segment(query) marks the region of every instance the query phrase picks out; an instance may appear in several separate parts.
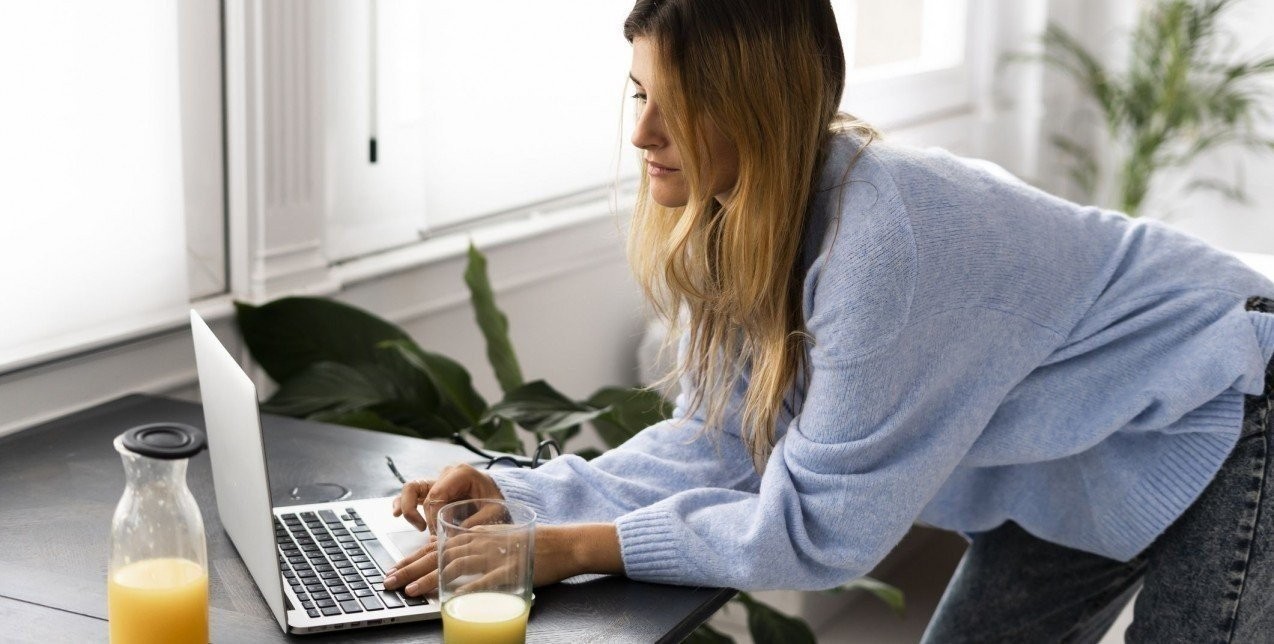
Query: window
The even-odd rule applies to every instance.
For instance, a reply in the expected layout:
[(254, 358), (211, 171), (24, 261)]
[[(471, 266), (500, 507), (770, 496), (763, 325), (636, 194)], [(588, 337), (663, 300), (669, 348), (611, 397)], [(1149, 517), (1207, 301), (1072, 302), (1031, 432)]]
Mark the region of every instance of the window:
[(845, 46), (849, 70), (846, 93), (842, 108), (875, 124), (892, 128), (903, 127), (969, 106), (972, 97), (966, 52), (971, 21), (967, 0), (833, 0)]
[[(107, 3), (63, 0), (0, 5), (0, 75), (10, 89), (0, 107), (0, 171), (4, 175), (0, 232), (0, 294), (4, 320), (0, 337), (0, 372), (175, 324), (189, 303), (192, 282), (199, 296), (225, 290), (224, 252), (223, 215), (220, 209), (220, 134), (196, 131), (210, 120), (220, 122), (219, 73), (184, 79), (182, 65), (204, 68), (219, 64), (218, 2), (178, 3), (125, 0)], [(185, 216), (190, 205), (212, 198), (215, 206), (201, 210), (188, 238)], [(201, 35), (179, 47), (179, 24)], [(187, 266), (198, 266), (199, 280), (188, 278)], [(211, 102), (190, 113), (191, 102)], [(201, 184), (189, 194), (190, 183)]]
[[(632, 0), (569, 0), (474, 2), (398, 2), (371, 0), (367, 3), (328, 4), (325, 82), (327, 89), (325, 181), (328, 185), (326, 236), (328, 257), (338, 261), (413, 242), (423, 236), (483, 217), (610, 184), (617, 178), (616, 162), (626, 145), (621, 136), (624, 78), (631, 53), (620, 32)], [(376, 160), (371, 154), (371, 139), (376, 139)]]

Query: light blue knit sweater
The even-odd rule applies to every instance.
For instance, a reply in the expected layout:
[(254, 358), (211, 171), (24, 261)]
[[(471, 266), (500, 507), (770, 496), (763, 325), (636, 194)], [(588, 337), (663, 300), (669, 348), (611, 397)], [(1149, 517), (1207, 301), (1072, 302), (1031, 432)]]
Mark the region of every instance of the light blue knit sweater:
[(1164, 225), (1069, 203), (948, 153), (871, 143), (844, 182), (846, 164), (859, 143), (841, 137), (830, 154), (811, 210), (805, 245), (804, 313), (814, 343), (809, 355), (812, 376), (795, 387), (763, 476), (757, 476), (739, 440), (738, 416), (728, 413), (726, 435), (703, 435), (697, 417), (660, 423), (591, 462), (565, 455), (535, 470), (507, 470), (494, 475), (505, 496), (530, 504), (548, 523), (604, 521), (617, 523), (626, 574), (637, 580), (746, 589), (832, 587), (864, 574), (882, 559), (916, 520), (961, 532), (985, 531), (1009, 519), (1048, 541), (1126, 561), (1144, 548), (1185, 510), (1209, 482), (1238, 438), (1244, 394), (1259, 393), (1274, 346), (1274, 315), (1245, 312), (1248, 295), (1274, 296), (1274, 285), (1229, 256)]

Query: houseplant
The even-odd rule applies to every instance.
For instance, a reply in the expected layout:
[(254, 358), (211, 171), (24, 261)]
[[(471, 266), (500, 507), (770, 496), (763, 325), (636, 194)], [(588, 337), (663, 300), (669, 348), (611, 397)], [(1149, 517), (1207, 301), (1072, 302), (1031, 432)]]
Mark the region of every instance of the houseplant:
[[(437, 440), (468, 434), (491, 450), (524, 454), (524, 437), (537, 442), (552, 438), (563, 450), (588, 422), (611, 448), (671, 414), (671, 406), (652, 390), (644, 388), (602, 387), (584, 401), (573, 400), (541, 380), (526, 381), (508, 334), (508, 319), (496, 306), (483, 255), (471, 246), (465, 276), (477, 322), (486, 342), (488, 358), (504, 396), (492, 405), (473, 387), (471, 375), (462, 365), (440, 354), (423, 350), (404, 330), (368, 312), (330, 300), (300, 297), (284, 298), (258, 306), (236, 301), (236, 318), (243, 338), (254, 359), (279, 387), (262, 405), (264, 411), (373, 430)], [(805, 621), (781, 613), (743, 592), (735, 598), (747, 611), (750, 631), (756, 641), (813, 642), (813, 635)], [(897, 589), (865, 577), (837, 590), (864, 589), (901, 611), (902, 595)], [(690, 638), (697, 642), (725, 642), (731, 639), (705, 625)], [(575, 452), (587, 459), (599, 454), (594, 449)]]
[[(1040, 60), (1076, 82), (1089, 107), (1095, 110), (1114, 149), (1111, 159), (1094, 152), (1093, 140), (1061, 132), (1051, 137), (1051, 143), (1063, 157), (1070, 177), (1091, 203), (1103, 202), (1133, 216), (1139, 215), (1152, 186), (1169, 169), (1187, 167), (1208, 152), (1229, 145), (1265, 151), (1274, 150), (1274, 141), (1261, 135), (1256, 128), (1262, 118), (1269, 116), (1260, 83), (1274, 71), (1274, 57), (1242, 58), (1230, 51), (1234, 39), (1221, 28), (1220, 19), (1238, 0), (1153, 0), (1144, 8), (1132, 32), (1126, 72), (1113, 72), (1062, 27), (1050, 23), (1043, 37), (1044, 51), (1040, 56), (1014, 56), (1018, 59)], [(1184, 185), (1183, 191), (1213, 190), (1232, 200), (1245, 200), (1241, 177), (1231, 181), (1215, 178), (1198, 178)]]

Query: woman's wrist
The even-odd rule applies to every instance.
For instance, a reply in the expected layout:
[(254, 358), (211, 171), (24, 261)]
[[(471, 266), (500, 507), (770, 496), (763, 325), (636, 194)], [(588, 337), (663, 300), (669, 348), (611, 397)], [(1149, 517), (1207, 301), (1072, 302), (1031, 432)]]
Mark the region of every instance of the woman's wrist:
[(623, 574), (624, 570), (616, 525), (607, 523), (591, 523), (560, 526), (568, 531), (573, 567), (581, 574), (587, 573), (610, 574)]
[(611, 524), (568, 524), (564, 525), (546, 525), (537, 527), (535, 539), (534, 585), (539, 586), (555, 583), (567, 578), (586, 573), (623, 574), (623, 567), (616, 528)]

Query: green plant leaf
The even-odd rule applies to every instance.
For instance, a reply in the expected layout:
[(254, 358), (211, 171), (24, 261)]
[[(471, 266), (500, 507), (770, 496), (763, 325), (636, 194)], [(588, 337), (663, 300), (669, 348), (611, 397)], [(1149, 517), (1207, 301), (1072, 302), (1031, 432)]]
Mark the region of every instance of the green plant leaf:
[(898, 588), (870, 577), (861, 577), (842, 586), (825, 591), (829, 593), (838, 593), (857, 590), (866, 591), (879, 599), (886, 604), (900, 617), (904, 616), (905, 606), (905, 600), (904, 593)]
[(361, 309), (324, 299), (303, 297), (291, 297), (256, 306), (242, 302), (235, 302), (237, 322), (246, 344), (254, 359), (274, 381), (281, 383), (315, 363), (327, 361), (348, 365), (377, 362), (376, 345), (385, 340), (408, 340), (407, 334), (397, 327)]
[(486, 422), (494, 418), (507, 419), (539, 435), (557, 432), (593, 419), (607, 412), (609, 408), (597, 408), (573, 401), (541, 380), (536, 380), (508, 392), (503, 400), (491, 407), (480, 422)]
[(331, 410), (343, 412), (366, 408), (383, 402), (389, 397), (387, 393), (388, 385), (371, 370), (357, 368), (336, 362), (325, 361), (314, 364), (281, 383), (278, 390), (261, 406), (263, 411), (297, 417), (304, 417), (320, 411)]
[(669, 417), (672, 412), (672, 405), (653, 389), (637, 388), (606, 387), (598, 390), (587, 400), (587, 404), (596, 408), (610, 408), (607, 412), (596, 417), (591, 421), (599, 434), (609, 447), (617, 447), (640, 431)]
[(476, 425), (488, 407), (486, 400), (473, 388), (470, 373), (460, 364), (442, 355), (425, 351), (410, 340), (394, 340), (381, 343), (380, 346), (396, 351), (408, 364), (422, 372), (439, 392), (444, 395), (444, 401), (454, 406), (462, 415), (469, 425)]
[(705, 623), (700, 626), (682, 641), (682, 644), (734, 644), (735, 640), (729, 636), (711, 627)]
[(514, 423), (505, 419), (494, 419), (483, 424), (492, 429), (484, 436), (479, 436), (485, 448), (496, 451), (524, 455), (524, 448), (516, 432)]
[(507, 316), (497, 308), (487, 272), (485, 256), (471, 243), (469, 248), (468, 263), (464, 275), (464, 279), (469, 288), (477, 322), (486, 342), (488, 359), (503, 392), (507, 393), (521, 386), (524, 381), (520, 367), (509, 337)]
[(763, 603), (757, 601), (748, 594), (741, 592), (735, 597), (746, 607), (749, 631), (755, 642), (780, 642), (784, 644), (816, 644), (816, 639), (811, 629), (804, 620), (786, 615)]
[(419, 433), (413, 429), (392, 423), (371, 410), (364, 409), (351, 411), (335, 411), (331, 410), (318, 412), (307, 417), (317, 421), (413, 437), (420, 437)]
[(587, 448), (574, 452), (574, 454), (586, 460), (591, 460), (602, 455), (603, 452), (595, 448)]

